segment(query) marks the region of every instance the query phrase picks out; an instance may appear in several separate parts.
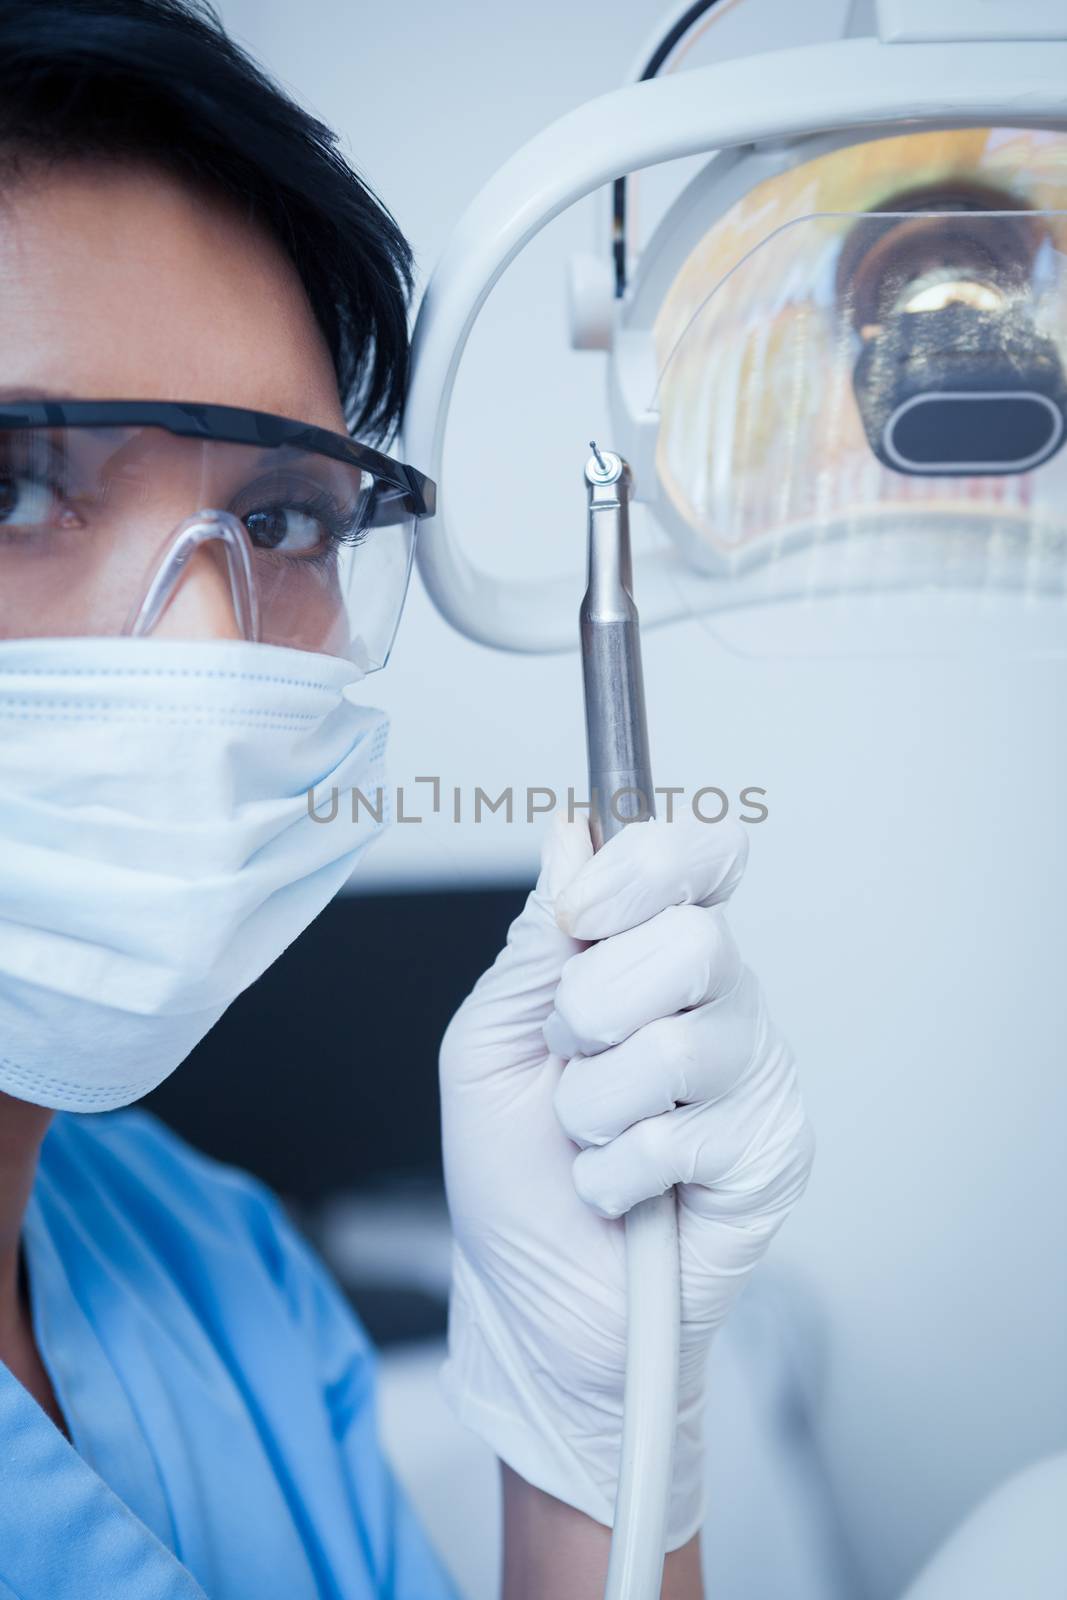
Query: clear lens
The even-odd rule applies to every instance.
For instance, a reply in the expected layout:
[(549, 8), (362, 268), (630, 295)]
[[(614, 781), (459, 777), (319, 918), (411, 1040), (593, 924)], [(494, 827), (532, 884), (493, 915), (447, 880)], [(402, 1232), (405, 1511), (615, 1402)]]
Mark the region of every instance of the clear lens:
[[(872, 141), (806, 164), (760, 186), (714, 224), (685, 263), (663, 305), (655, 330), (660, 376), (649, 408), (659, 414), (657, 515), (707, 581), (693, 585), (694, 606), (724, 611), (772, 600), (918, 596), (911, 609), (859, 606), (861, 649), (946, 647), (964, 596), (989, 635), (997, 597), (1009, 591), (1028, 600), (1027, 648), (1067, 649), (1067, 137), (1050, 133), (966, 130)], [(833, 632), (824, 610), (806, 630), (793, 618), (769, 630), (775, 639), (813, 639), (821, 649)], [(933, 592), (953, 599), (940, 613), (929, 602)]]
[[(247, 536), (261, 641), (348, 657), (366, 672), (385, 664), (405, 595), (414, 544), (414, 521), (391, 490), (366, 471), (318, 453), (286, 446), (266, 448), (178, 437), (159, 427), (35, 427), (0, 431), (0, 637), (118, 634), (126, 630), (172, 546), (176, 529), (200, 511), (226, 512), (238, 521)], [(227, 570), (219, 552), (205, 544), (192, 556), (177, 582), (219, 585)]]

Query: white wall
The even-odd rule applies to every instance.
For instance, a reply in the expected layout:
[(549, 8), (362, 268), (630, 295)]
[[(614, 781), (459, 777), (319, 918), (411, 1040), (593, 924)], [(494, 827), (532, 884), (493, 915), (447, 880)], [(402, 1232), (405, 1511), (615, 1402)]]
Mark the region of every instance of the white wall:
[[(1064, 1440), (1067, 1429), (1064, 1129), (1067, 1124), (1064, 953), (1067, 858), (1063, 842), (1065, 668), (1032, 662), (794, 663), (732, 656), (695, 622), (647, 637), (648, 692), (659, 782), (767, 787), (772, 816), (754, 832), (752, 866), (734, 918), (740, 936), (799, 1052), (822, 1145), (811, 1192), (778, 1251), (816, 1283), (828, 1306), (830, 1357), (821, 1432), (874, 1596), (891, 1596), (944, 1529), (999, 1476)], [(295, 92), (343, 131), (353, 156), (412, 236), (425, 275), (460, 208), (511, 151), (558, 113), (617, 83), (659, 10), (651, 0), (541, 0), (533, 6), (395, 0), (381, 8), (340, 0), (222, 0), (224, 19)], [(492, 297), (461, 382), (450, 471), (471, 546), (500, 569), (526, 572), (571, 564), (579, 592), (585, 507), (580, 478), (585, 441), (605, 424), (600, 360), (566, 350), (562, 264), (591, 234), (586, 207), (557, 222)], [(466, 787), (582, 783), (583, 754), (577, 662), (496, 656), (453, 636), (415, 588), (391, 668), (369, 686), (394, 717), (393, 768), (398, 781), (431, 772)], [(436, 823), (397, 828), (362, 876), (363, 886), (529, 878), (536, 854), (536, 828)], [(791, 0), (749, 0), (721, 26), (785, 39), (798, 11)]]

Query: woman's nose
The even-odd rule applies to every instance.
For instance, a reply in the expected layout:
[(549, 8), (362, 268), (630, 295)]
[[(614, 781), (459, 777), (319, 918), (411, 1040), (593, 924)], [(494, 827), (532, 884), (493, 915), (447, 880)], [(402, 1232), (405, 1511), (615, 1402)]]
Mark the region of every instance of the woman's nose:
[(233, 593), (225, 562), (209, 544), (195, 551), (169, 602), (152, 631), (155, 637), (183, 640), (237, 639), (244, 637), (237, 618)]

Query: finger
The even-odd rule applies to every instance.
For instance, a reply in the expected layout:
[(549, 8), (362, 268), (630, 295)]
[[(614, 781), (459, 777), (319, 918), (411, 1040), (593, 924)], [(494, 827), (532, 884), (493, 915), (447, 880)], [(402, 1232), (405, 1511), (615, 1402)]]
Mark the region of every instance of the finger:
[(576, 1156), (571, 1173), (578, 1196), (606, 1219), (622, 1216), (639, 1202), (661, 1194), (678, 1183), (690, 1181), (694, 1145), (699, 1139), (698, 1123), (708, 1115), (710, 1107), (683, 1107), (636, 1123), (606, 1145), (583, 1150)]
[(694, 1009), (649, 1023), (617, 1046), (594, 1056), (577, 1055), (567, 1063), (555, 1090), (554, 1107), (562, 1128), (577, 1145), (602, 1146), (634, 1124), (684, 1105), (718, 1101), (738, 1082), (754, 1055), (760, 1035), (761, 1001), (757, 982), (745, 970), (730, 993)]
[(605, 1217), (619, 1217), (637, 1203), (681, 1184), (680, 1204), (707, 1220), (743, 1222), (785, 1214), (803, 1189), (811, 1164), (813, 1141), (788, 1052), (771, 1051), (757, 1093), (742, 1085), (721, 1101), (684, 1107), (635, 1123), (608, 1144), (580, 1151), (572, 1168), (578, 1195)]
[(584, 947), (561, 931), (554, 917), (553, 902), (560, 885), (569, 883), (593, 853), (587, 824), (556, 815), (545, 838), (540, 876), (520, 915), (510, 926), (505, 946), (453, 1017), (442, 1042), (439, 1065), (443, 1081), (451, 1083), (475, 1081), (498, 1070), (502, 1051), (517, 1070), (542, 1065), (544, 1058), (543, 1024), (551, 1010), (558, 980), (565, 965)]
[(567, 962), (561, 973), (554, 1008), (546, 1020), (544, 1038), (550, 1051), (568, 1058), (579, 1054), (590, 1055), (617, 1044), (651, 1022), (726, 994), (736, 983), (742, 970), (739, 956), (721, 911), (693, 906), (673, 906), (650, 920), (580, 952)]
[(625, 828), (588, 861), (557, 900), (556, 915), (562, 929), (583, 940), (603, 939), (639, 925), (671, 905), (713, 905), (729, 898), (742, 877), (747, 859), (748, 836), (742, 825), (732, 820), (710, 825), (686, 818), (669, 823), (653, 820)]

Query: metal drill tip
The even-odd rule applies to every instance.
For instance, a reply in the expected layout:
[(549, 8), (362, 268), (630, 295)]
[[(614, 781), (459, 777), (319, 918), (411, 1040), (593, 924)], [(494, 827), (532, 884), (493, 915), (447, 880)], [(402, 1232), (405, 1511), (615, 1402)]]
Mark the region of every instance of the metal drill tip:
[(590, 440), (589, 443), (595, 459), (600, 470), (605, 473), (609, 470), (607, 464), (595, 440)]

